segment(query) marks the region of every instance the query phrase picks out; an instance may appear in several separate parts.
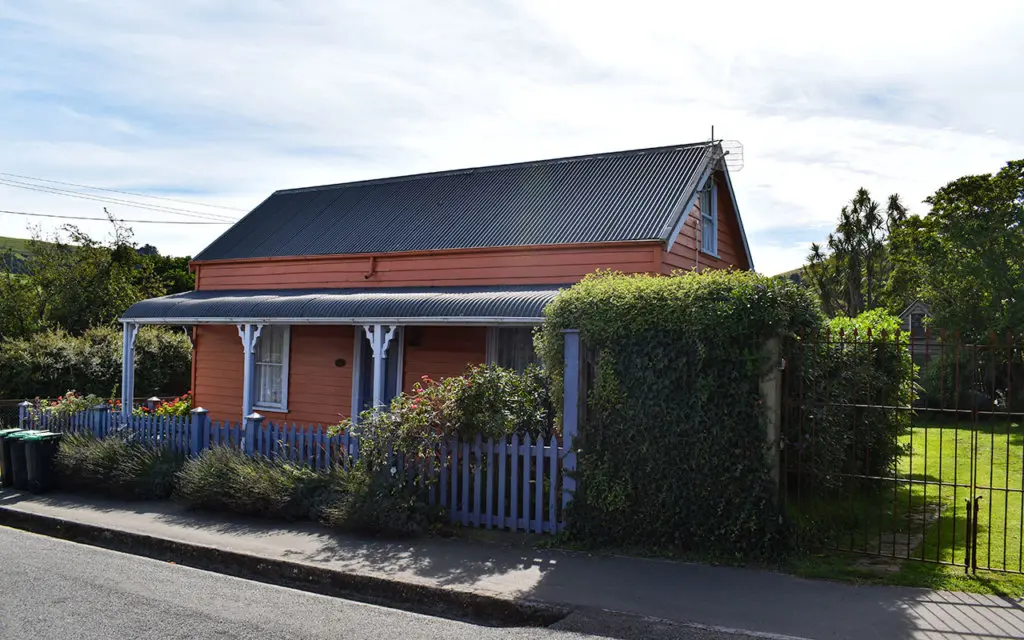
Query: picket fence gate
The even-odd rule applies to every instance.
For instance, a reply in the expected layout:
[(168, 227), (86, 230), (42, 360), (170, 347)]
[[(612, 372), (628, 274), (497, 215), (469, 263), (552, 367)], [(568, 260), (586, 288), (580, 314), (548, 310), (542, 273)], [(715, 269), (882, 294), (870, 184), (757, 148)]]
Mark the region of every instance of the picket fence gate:
[[(532, 439), (529, 435), (484, 440), (480, 435), (470, 441), (453, 438), (433, 453), (410, 461), (399, 456), (391, 472), (404, 474), (426, 488), (430, 503), (447, 509), (450, 521), (468, 526), (536, 533), (555, 533), (564, 527), (564, 510), (572, 496), (571, 486), (563, 476), (563, 461), (568, 451), (558, 437)], [(330, 435), (325, 425), (267, 421), (253, 416), (243, 422), (210, 420), (205, 410), (195, 409), (190, 416), (121, 415), (104, 406), (62, 417), (32, 410), (26, 402), (19, 415), (21, 427), (72, 433), (90, 433), (97, 437), (123, 437), (154, 447), (165, 447), (183, 455), (195, 455), (205, 449), (218, 446), (236, 447), (247, 453), (322, 470), (337, 466), (348, 469), (359, 459), (359, 438), (349, 433)]]

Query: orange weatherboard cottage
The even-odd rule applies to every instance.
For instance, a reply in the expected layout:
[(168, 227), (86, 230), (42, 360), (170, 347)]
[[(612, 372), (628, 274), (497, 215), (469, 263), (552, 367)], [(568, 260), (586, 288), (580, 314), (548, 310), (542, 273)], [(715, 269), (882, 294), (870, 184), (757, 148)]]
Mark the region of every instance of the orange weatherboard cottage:
[(255, 410), (274, 421), (329, 424), (389, 400), (425, 375), (436, 378), (460, 374), (468, 365), (486, 362), (522, 369), (534, 359), (531, 331), (558, 290), (599, 269), (666, 274), (679, 269), (727, 268), (750, 269), (753, 265), (720, 143), (698, 143), (277, 191), (195, 257), (196, 290), (140, 302), (125, 312), (123, 396), (134, 397), (134, 338), (140, 324), (190, 326), (194, 342), (192, 386), (195, 404), (207, 408), (211, 418), (237, 420)]

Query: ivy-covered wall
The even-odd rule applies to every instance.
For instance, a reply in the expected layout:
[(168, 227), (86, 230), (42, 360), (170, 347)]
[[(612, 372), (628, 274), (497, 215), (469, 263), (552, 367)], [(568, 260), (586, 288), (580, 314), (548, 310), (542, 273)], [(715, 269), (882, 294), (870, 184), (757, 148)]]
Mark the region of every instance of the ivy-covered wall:
[[(592, 364), (593, 379), (587, 392), (587, 408), (578, 436), (577, 490), (568, 514), (569, 534), (582, 542), (599, 545), (638, 546), (724, 557), (753, 557), (774, 553), (781, 541), (775, 488), (767, 461), (765, 415), (758, 384), (768, 365), (764, 350), (767, 340), (820, 331), (822, 320), (817, 304), (805, 290), (787, 281), (745, 272), (708, 271), (667, 277), (597, 273), (560, 294), (547, 310), (545, 323), (537, 337), (537, 345), (556, 387), (563, 371), (563, 329), (577, 328)], [(557, 387), (552, 397), (562, 398)]]

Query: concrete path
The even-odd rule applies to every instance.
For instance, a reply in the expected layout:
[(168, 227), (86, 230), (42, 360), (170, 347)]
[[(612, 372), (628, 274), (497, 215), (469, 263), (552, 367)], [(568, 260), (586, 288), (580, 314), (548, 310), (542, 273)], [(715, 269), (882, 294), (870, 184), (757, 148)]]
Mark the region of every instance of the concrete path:
[(286, 524), (192, 512), (172, 503), (122, 503), (69, 494), (32, 495), (1, 491), (0, 509), (51, 517), (131, 533), (410, 584), (516, 600), (522, 599), (586, 610), (608, 610), (735, 632), (739, 630), (770, 638), (848, 639), (879, 638), (949, 639), (960, 638), (1024, 638), (1024, 608), (1019, 601), (989, 596), (894, 587), (860, 586), (802, 579), (776, 573), (673, 562), (533, 549), (523, 537), (500, 534), (487, 541), (454, 540), (433, 538), (406, 542), (367, 540), (336, 534), (313, 524)]

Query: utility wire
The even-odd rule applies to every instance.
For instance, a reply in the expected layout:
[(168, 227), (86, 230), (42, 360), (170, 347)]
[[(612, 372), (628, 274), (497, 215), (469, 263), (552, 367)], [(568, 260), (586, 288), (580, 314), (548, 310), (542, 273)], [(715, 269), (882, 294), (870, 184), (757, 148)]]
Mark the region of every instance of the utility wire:
[(5, 176), (40, 182), (44, 182), (93, 190), (103, 191), (138, 197), (142, 197), (169, 201), (181, 203), (222, 209), (243, 212), (247, 211), (241, 208), (221, 205), (203, 203), (189, 200), (144, 194), (108, 188), (98, 187), (62, 181), (40, 178), (5, 172), (0, 172), (0, 176)]
[(168, 207), (161, 205), (153, 205), (103, 196), (93, 195), (40, 185), (31, 185), (26, 183), (0, 178), (0, 185), (57, 195), (62, 195), (70, 197), (137, 208), (174, 215), (210, 220), (235, 222), (236, 220), (222, 214), (218, 214)]
[[(111, 218), (103, 218), (79, 216), (64, 215), (5, 210), (0, 210), (0, 214), (7, 214), (38, 217), (79, 220), (89, 220), (94, 221), (109, 222)], [(115, 217), (113, 221), (122, 222), (160, 224), (187, 225), (222, 225), (233, 224), (233, 222), (227, 221), (167, 221), (151, 220), (129, 219), (121, 219)]]
[(213, 220), (235, 220), (228, 215), (173, 207), (164, 205), (139, 202), (106, 196), (86, 193), (78, 191), (40, 185), (0, 177), (0, 184), (13, 187), (102, 202), (134, 207), (178, 215), (186, 215), (192, 217), (200, 217)]

